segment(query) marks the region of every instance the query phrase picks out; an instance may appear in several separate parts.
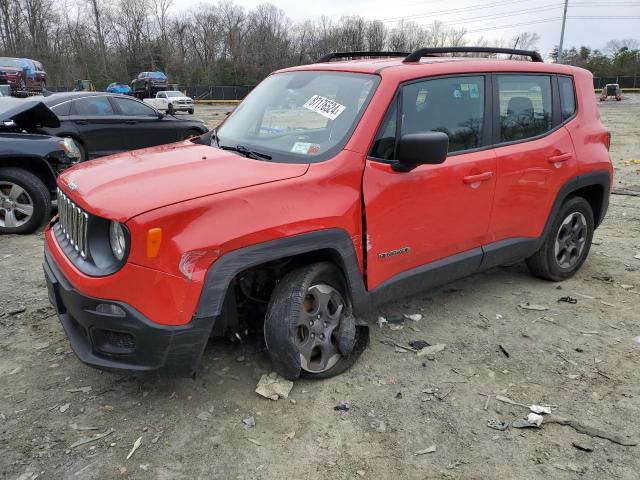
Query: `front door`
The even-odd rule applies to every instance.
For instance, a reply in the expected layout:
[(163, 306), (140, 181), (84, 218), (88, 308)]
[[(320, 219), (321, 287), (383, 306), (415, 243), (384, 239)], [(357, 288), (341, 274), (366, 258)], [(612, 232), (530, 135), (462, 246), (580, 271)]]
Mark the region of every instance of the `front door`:
[(69, 119), (73, 124), (83, 142), (88, 158), (93, 158), (111, 154), (120, 151), (119, 119), (106, 95), (93, 95), (74, 100), (71, 104)]
[(176, 130), (171, 121), (165, 121), (158, 117), (157, 111), (139, 100), (123, 97), (112, 97), (117, 109), (121, 116), (121, 131), (122, 139), (126, 142), (126, 146), (125, 150), (130, 150), (158, 145), (173, 142), (177, 140)]
[[(395, 101), (390, 107), (378, 133), (366, 164), (363, 181), (364, 206), (366, 219), (367, 277), (368, 289), (372, 290), (394, 276), (437, 261), (441, 264), (472, 257), (473, 262), (462, 262), (469, 271), (461, 272), (459, 276), (470, 273), (479, 265), (481, 258), (480, 248), (485, 242), (491, 212), (496, 180), (496, 159), (491, 144), (490, 112), (491, 108), (491, 89), (484, 75), (424, 79), (402, 86)], [(441, 164), (432, 165), (426, 164), (404, 173), (393, 171), (397, 139), (404, 134), (439, 130), (449, 135), (449, 157)]]

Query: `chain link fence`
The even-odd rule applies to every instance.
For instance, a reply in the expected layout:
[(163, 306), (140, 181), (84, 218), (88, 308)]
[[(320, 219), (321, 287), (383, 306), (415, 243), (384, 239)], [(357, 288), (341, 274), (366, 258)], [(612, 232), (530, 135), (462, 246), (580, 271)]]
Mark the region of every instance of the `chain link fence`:
[(635, 75), (633, 76), (624, 76), (602, 77), (594, 77), (594, 88), (599, 89), (603, 88), (606, 84), (610, 84), (615, 83), (619, 84), (622, 89), (629, 88), (640, 88), (640, 75)]

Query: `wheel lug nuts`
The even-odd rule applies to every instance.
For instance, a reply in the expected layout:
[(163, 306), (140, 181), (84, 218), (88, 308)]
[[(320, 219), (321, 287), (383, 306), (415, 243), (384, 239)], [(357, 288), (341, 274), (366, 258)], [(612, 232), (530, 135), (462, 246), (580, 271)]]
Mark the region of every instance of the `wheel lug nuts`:
[(310, 320), (310, 326), (313, 326), (314, 325), (314, 321), (312, 320)]
[(325, 339), (325, 335), (323, 334), (321, 334), (320, 337), (321, 340), (324, 340)]
[(315, 333), (312, 333), (311, 336), (312, 339), (315, 338)]
[(328, 327), (328, 322), (324, 322), (324, 326), (325, 328)]
[(319, 313), (317, 316), (317, 319), (321, 319), (321, 315)]

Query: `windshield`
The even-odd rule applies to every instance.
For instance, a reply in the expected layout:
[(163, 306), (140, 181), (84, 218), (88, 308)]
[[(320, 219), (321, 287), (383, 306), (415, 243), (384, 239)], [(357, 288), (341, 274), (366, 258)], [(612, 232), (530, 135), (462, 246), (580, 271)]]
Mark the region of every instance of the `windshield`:
[(164, 73), (160, 72), (149, 72), (149, 77), (155, 79), (161, 79), (163, 80), (167, 78)]
[(167, 91), (166, 93), (167, 97), (181, 97), (184, 95), (180, 92), (176, 91)]
[(18, 68), (22, 68), (21, 64), (19, 59), (13, 58), (4, 57), (0, 57), (0, 66)]
[(339, 72), (300, 71), (272, 75), (266, 79), (245, 99), (216, 132), (219, 147), (244, 147), (249, 150), (273, 157), (273, 161), (296, 163), (306, 163), (324, 160), (336, 154), (348, 140), (379, 82), (379, 77), (374, 75)]

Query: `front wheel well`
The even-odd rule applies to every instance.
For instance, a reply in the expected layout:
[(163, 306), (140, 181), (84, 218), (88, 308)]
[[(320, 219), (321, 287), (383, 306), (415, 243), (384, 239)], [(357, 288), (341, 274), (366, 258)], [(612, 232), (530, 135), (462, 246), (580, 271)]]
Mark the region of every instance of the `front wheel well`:
[(604, 205), (604, 196), (605, 194), (603, 186), (598, 184), (594, 184), (583, 187), (571, 192), (571, 196), (578, 196), (584, 198), (589, 204), (593, 212), (595, 225), (596, 228), (601, 221)]
[(33, 174), (41, 180), (51, 194), (56, 191), (56, 181), (55, 176), (48, 164), (42, 159), (31, 157), (12, 157), (10, 158), (0, 158), (0, 169), (4, 167), (9, 167), (20, 168)]
[(345, 290), (350, 291), (344, 263), (339, 253), (331, 249), (321, 249), (272, 260), (246, 268), (235, 275), (229, 284), (225, 298), (222, 317), (215, 324), (213, 336), (231, 336), (237, 332), (261, 328), (269, 302), (274, 291), (280, 280), (290, 272), (303, 266), (321, 262), (329, 262), (336, 265), (343, 278)]

